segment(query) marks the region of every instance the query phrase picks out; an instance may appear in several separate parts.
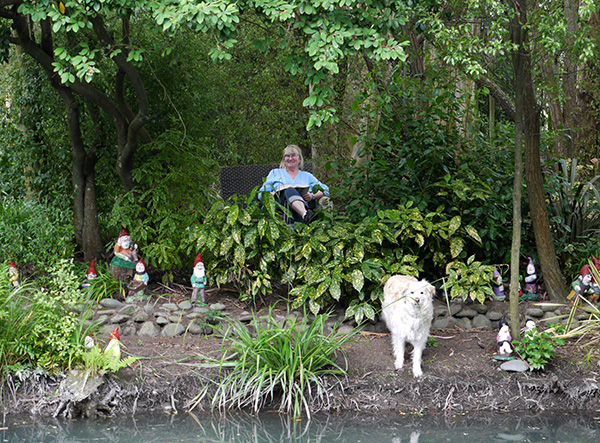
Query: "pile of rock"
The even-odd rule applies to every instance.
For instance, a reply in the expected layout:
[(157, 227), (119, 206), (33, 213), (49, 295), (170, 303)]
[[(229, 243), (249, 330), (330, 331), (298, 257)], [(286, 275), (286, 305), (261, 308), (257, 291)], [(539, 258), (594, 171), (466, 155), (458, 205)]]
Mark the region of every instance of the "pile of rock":
[[(200, 335), (207, 335), (213, 332), (212, 326), (227, 317), (248, 324), (252, 318), (252, 314), (247, 311), (229, 312), (224, 304), (214, 303), (204, 307), (195, 306), (188, 300), (177, 302), (170, 301), (150, 303), (146, 302), (123, 302), (113, 299), (102, 299), (99, 304), (94, 315), (95, 320), (101, 327), (103, 333), (108, 334), (118, 325), (122, 336), (172, 337), (185, 334)], [(457, 327), (464, 329), (486, 328), (498, 329), (500, 319), (508, 314), (509, 302), (495, 302), (483, 304), (475, 303), (451, 303), (447, 305), (437, 302), (432, 329), (443, 329)], [(528, 303), (521, 308), (522, 324), (528, 317), (537, 322), (543, 319), (549, 319), (568, 312), (568, 306), (561, 307)], [(341, 332), (350, 332), (356, 325), (353, 320), (345, 318), (344, 309), (340, 307), (330, 318), (327, 323), (329, 331), (335, 328)], [(298, 318), (302, 313), (298, 311), (282, 312), (277, 310), (274, 314), (277, 321), (283, 323), (292, 317)], [(375, 321), (366, 325), (364, 329), (371, 332), (388, 332), (383, 321)]]

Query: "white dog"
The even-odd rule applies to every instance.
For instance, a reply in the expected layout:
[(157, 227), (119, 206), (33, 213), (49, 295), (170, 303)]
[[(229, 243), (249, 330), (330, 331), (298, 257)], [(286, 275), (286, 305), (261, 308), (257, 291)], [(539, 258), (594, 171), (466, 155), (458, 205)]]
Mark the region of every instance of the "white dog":
[(435, 293), (435, 288), (425, 280), (419, 281), (412, 276), (396, 275), (389, 278), (384, 288), (384, 296), (382, 316), (391, 333), (393, 349), (395, 356), (395, 369), (402, 369), (404, 361), (405, 342), (413, 344), (413, 376), (420, 377), (423, 373), (421, 367), (422, 353), (426, 345), (433, 316), (433, 297)]

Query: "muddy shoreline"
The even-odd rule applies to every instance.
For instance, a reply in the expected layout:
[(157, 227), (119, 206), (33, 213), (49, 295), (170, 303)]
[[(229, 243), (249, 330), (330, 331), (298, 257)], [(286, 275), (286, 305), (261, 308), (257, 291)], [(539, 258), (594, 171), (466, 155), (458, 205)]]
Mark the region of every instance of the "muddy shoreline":
[[(338, 355), (338, 363), (347, 370), (347, 376), (337, 379), (332, 377), (325, 379), (326, 395), (312, 399), (310, 411), (343, 413), (347, 411), (446, 414), (472, 412), (567, 412), (595, 413), (600, 411), (600, 352), (595, 345), (586, 346), (586, 340), (569, 340), (565, 346), (555, 347), (556, 356), (543, 371), (509, 372), (500, 369), (500, 363), (493, 358), (496, 351), (496, 328), (484, 327), (467, 329), (454, 325), (447, 328), (432, 328), (433, 345), (428, 345), (423, 354), (423, 377), (414, 380), (408, 363), (403, 371), (395, 370), (389, 333), (371, 331), (362, 333)], [(140, 326), (135, 327), (136, 316), (132, 315), (130, 320), (122, 320), (122, 331), (132, 330), (121, 336), (123, 356), (135, 356), (140, 359), (132, 366), (94, 380), (77, 371), (53, 376), (43, 376), (35, 372), (9, 376), (1, 386), (0, 409), (4, 416), (12, 414), (28, 414), (43, 417), (114, 417), (149, 412), (174, 413), (211, 411), (209, 396), (197, 402), (198, 395), (208, 387), (208, 392), (221, 378), (217, 363), (223, 350), (223, 342), (206, 331), (207, 323), (194, 334), (189, 333), (191, 324), (184, 326), (188, 333), (172, 336), (161, 334), (153, 336), (140, 335)], [(240, 319), (246, 317), (248, 307), (240, 304), (236, 296), (214, 295), (215, 300), (222, 304), (227, 314)], [(160, 303), (182, 302), (175, 297), (162, 296), (144, 320), (157, 322), (162, 316)], [(507, 312), (508, 304), (495, 303), (491, 308), (498, 312)], [(275, 398), (265, 409), (277, 410), (278, 404)], [(522, 304), (522, 310), (525, 315), (532, 305)], [(110, 331), (115, 326), (108, 320), (105, 330)], [(102, 347), (103, 337), (97, 337)], [(97, 315), (106, 315), (100, 309)]]
[[(311, 410), (337, 413), (351, 411), (374, 412), (435, 413), (512, 412), (519, 411), (538, 412), (572, 412), (591, 413), (600, 411), (600, 385), (598, 372), (577, 367), (564, 359), (543, 372), (508, 373), (490, 365), (491, 370), (476, 372), (465, 366), (465, 370), (453, 373), (428, 370), (425, 363), (425, 376), (414, 380), (409, 372), (398, 373), (388, 368), (382, 372), (349, 371), (348, 377), (337, 379), (331, 377), (326, 380), (327, 396), (312, 401)], [(117, 375), (105, 375), (87, 398), (73, 400), (72, 396), (65, 393), (66, 376), (42, 377), (33, 375), (21, 381), (11, 376), (2, 387), (2, 411), (4, 415), (17, 414), (28, 414), (45, 417), (111, 417), (150, 412), (177, 413), (193, 411), (197, 413), (210, 411), (211, 407), (207, 398), (200, 402), (195, 400), (210, 379), (219, 380), (218, 370), (212, 369), (205, 370), (188, 368), (179, 375), (171, 376), (149, 368), (134, 367), (121, 370)], [(277, 410), (277, 401), (264, 408)]]

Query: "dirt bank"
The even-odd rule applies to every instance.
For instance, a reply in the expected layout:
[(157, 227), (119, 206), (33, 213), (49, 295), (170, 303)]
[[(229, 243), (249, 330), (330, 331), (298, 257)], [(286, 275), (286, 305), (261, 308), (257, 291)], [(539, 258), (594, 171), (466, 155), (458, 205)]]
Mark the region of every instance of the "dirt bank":
[[(336, 411), (355, 410), (370, 411), (391, 410), (407, 412), (452, 412), (537, 410), (554, 411), (575, 410), (600, 411), (599, 353), (595, 347), (583, 348), (581, 343), (569, 342), (564, 346), (556, 348), (557, 356), (545, 371), (516, 373), (499, 370), (499, 363), (494, 359), (496, 330), (487, 328), (466, 330), (453, 327), (445, 329), (432, 329), (431, 334), (436, 338), (437, 346), (427, 346), (423, 356), (424, 377), (413, 379), (409, 364), (403, 371), (395, 371), (389, 334), (367, 333), (359, 336), (356, 343), (348, 345), (339, 359), (348, 363), (348, 376), (341, 379), (329, 379), (327, 399), (315, 402), (313, 409)], [(189, 335), (173, 337), (142, 337), (133, 335), (122, 337), (125, 353), (140, 357), (137, 363), (101, 380), (92, 396), (80, 403), (64, 401), (65, 376), (47, 377), (32, 375), (26, 379), (10, 378), (2, 387), (2, 408), (5, 413), (32, 413), (47, 416), (83, 416), (131, 414), (142, 411), (183, 412), (193, 407), (196, 411), (210, 409), (206, 401), (195, 405), (195, 398), (210, 380), (218, 379), (218, 370), (209, 366), (210, 359), (217, 359), (222, 349), (221, 341), (208, 335), (194, 336)], [(231, 295), (221, 294), (219, 302), (225, 303), (228, 310), (243, 310), (247, 308)]]

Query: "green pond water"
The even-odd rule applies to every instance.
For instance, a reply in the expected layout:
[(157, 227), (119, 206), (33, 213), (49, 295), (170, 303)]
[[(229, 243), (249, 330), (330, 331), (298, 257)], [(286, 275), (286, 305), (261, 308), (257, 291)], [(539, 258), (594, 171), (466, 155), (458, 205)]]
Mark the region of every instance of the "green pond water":
[(43, 419), (26, 416), (6, 416), (1, 427), (0, 436), (2, 442), (262, 442), (366, 442), (414, 443), (437, 442), (600, 442), (600, 416), (573, 414), (547, 414), (542, 412), (535, 414), (442, 414), (418, 416), (399, 413), (364, 414), (356, 413), (314, 415), (311, 420), (294, 420), (276, 413), (262, 413), (257, 416), (240, 413), (230, 414), (225, 417), (203, 413), (166, 415), (150, 414), (94, 420), (88, 419), (73, 420)]

